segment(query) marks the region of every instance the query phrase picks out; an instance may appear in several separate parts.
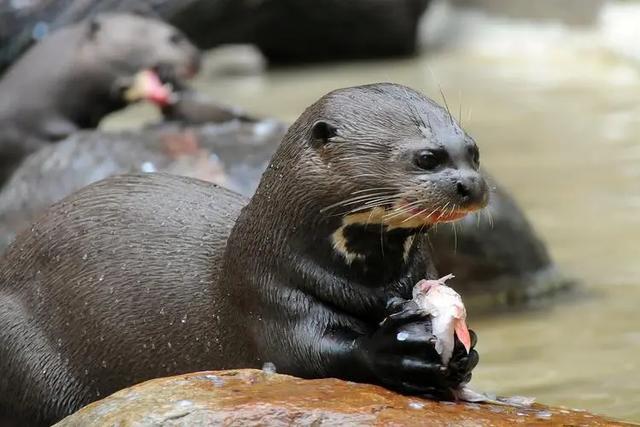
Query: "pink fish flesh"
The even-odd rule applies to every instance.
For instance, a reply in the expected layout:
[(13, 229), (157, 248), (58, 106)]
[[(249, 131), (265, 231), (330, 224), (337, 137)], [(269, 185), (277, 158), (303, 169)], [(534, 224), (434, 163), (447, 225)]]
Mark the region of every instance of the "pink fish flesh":
[[(452, 356), (456, 335), (469, 353), (471, 344), (470, 334), (466, 323), (466, 310), (461, 297), (455, 290), (445, 284), (447, 280), (454, 278), (454, 275), (450, 274), (436, 280), (422, 280), (415, 285), (412, 292), (413, 300), (422, 311), (431, 316), (432, 332), (436, 339), (435, 347), (444, 365), (448, 364)], [(533, 404), (534, 398), (518, 396), (508, 397), (497, 397), (474, 391), (462, 383), (456, 390), (452, 390), (456, 400), (477, 403), (487, 403), (510, 406), (527, 407)]]

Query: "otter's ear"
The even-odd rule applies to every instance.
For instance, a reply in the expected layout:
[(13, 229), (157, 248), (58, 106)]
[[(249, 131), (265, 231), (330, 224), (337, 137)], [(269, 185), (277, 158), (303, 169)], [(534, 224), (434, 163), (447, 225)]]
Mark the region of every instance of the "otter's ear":
[(96, 17), (92, 17), (89, 21), (87, 25), (87, 34), (89, 39), (93, 39), (101, 27), (101, 23), (99, 21)]
[(326, 121), (317, 121), (312, 125), (311, 132), (311, 144), (314, 146), (321, 146), (335, 140), (338, 134), (338, 131), (336, 126)]

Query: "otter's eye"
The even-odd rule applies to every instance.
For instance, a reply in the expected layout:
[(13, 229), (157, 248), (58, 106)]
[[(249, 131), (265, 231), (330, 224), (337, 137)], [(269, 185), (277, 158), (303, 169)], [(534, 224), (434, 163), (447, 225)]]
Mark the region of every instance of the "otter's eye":
[(175, 44), (179, 44), (184, 40), (184, 36), (182, 34), (178, 33), (172, 33), (169, 38), (170, 43)]
[(436, 152), (428, 151), (419, 151), (416, 155), (415, 159), (415, 163), (420, 169), (427, 170), (432, 170), (438, 167), (442, 162), (442, 156)]

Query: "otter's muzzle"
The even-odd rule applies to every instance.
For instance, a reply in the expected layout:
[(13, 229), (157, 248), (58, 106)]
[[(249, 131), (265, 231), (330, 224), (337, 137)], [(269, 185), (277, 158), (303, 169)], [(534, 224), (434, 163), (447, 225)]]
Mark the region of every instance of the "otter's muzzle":
[(461, 206), (470, 210), (481, 209), (487, 205), (489, 198), (489, 190), (488, 185), (484, 178), (479, 174), (474, 172), (475, 173), (467, 173), (460, 176), (456, 183), (456, 192), (459, 198)]

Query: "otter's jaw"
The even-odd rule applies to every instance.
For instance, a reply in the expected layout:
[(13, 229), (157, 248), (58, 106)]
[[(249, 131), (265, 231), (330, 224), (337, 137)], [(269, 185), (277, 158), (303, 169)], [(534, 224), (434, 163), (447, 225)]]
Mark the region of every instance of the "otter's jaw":
[(435, 224), (455, 221), (483, 207), (479, 205), (459, 208), (454, 205), (450, 208), (445, 207), (437, 209), (430, 209), (411, 206), (408, 202), (402, 200), (389, 207), (376, 207), (369, 210), (343, 216), (341, 225), (331, 234), (330, 238), (334, 251), (344, 259), (347, 265), (351, 265), (355, 261), (366, 261), (366, 254), (348, 249), (352, 246), (345, 232), (347, 228), (355, 226), (370, 227), (374, 230), (380, 230), (380, 233), (389, 233), (398, 230), (406, 230), (407, 236), (403, 243), (402, 257), (406, 263), (413, 244), (414, 234), (426, 229)]
[(484, 201), (478, 205), (460, 206), (449, 203), (437, 208), (423, 208), (420, 206), (416, 206), (404, 200), (395, 204), (392, 211), (396, 211), (398, 214), (391, 214), (388, 216), (394, 216), (394, 224), (389, 225), (398, 228), (409, 228), (420, 227), (441, 223), (453, 222), (461, 219), (467, 215), (485, 207), (487, 203)]

